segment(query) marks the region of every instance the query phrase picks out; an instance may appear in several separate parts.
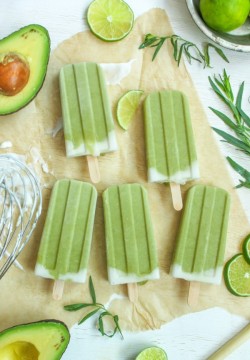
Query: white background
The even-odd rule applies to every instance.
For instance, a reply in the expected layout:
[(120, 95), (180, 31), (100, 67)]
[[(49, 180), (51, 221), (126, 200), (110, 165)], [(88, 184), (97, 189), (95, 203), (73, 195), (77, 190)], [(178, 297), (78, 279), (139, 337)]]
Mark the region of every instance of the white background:
[[(192, 314), (168, 324), (160, 331), (136, 334), (128, 334), (123, 342), (118, 339), (102, 339), (90, 323), (80, 328), (72, 328), (72, 338), (71, 343), (63, 358), (65, 360), (91, 359), (95, 360), (116, 359), (132, 360), (139, 350), (150, 345), (160, 345), (165, 347), (170, 360), (188, 359), (193, 360), (203, 360), (221, 344), (245, 325), (247, 321), (238, 317), (234, 317), (221, 309), (211, 309), (211, 310), (196, 314)], [(41, 1), (35, 0), (2, 0), (0, 4), (0, 39), (23, 26), (33, 23), (37, 23), (46, 27), (50, 33), (52, 50), (61, 42), (78, 32), (87, 29), (85, 14), (90, 1), (84, 0), (45, 0)], [(228, 65), (215, 54), (212, 55), (212, 68), (203, 70), (199, 64), (187, 65), (199, 94), (208, 118), (212, 126), (223, 128), (222, 122), (207, 108), (210, 106), (223, 111), (223, 105), (211, 89), (208, 80), (208, 75), (221, 74), (225, 67), (230, 77), (233, 88), (236, 92), (241, 82), (245, 81), (244, 109), (250, 115), (250, 105), (248, 99), (250, 95), (250, 53), (240, 53), (225, 49), (223, 50), (230, 61)], [(195, 43), (201, 48), (204, 42), (210, 41), (198, 28), (194, 23), (188, 11), (184, 0), (127, 0), (134, 12), (136, 17), (154, 6), (166, 9), (175, 33)], [(250, 158), (233, 149), (229, 145), (220, 143), (222, 151), (225, 155), (230, 155), (243, 166), (250, 171)], [(250, 222), (250, 189), (241, 189), (237, 190)], [(230, 359), (249, 360), (250, 343), (246, 343), (244, 347), (233, 354)], [(237, 185), (239, 177), (229, 166), (228, 168)]]

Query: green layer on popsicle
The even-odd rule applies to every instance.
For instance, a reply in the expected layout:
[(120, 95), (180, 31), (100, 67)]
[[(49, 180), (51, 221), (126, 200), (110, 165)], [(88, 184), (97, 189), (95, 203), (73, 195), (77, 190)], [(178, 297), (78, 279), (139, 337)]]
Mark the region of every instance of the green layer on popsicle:
[(123, 184), (116, 186), (112, 186), (105, 190), (103, 196), (105, 223), (105, 230), (107, 255), (108, 273), (110, 284), (124, 284), (159, 278), (159, 272), (156, 246), (148, 201), (147, 190), (138, 184)]
[(198, 281), (218, 284), (221, 282), (226, 244), (230, 202), (230, 197), (226, 190), (216, 187), (199, 184), (194, 186), (189, 189), (185, 205), (177, 238), (176, 246), (171, 268), (171, 273), (174, 277), (181, 278), (191, 281)]
[(64, 132), (67, 156), (69, 157), (87, 155), (99, 156), (104, 153), (117, 150), (117, 146), (113, 121), (108, 93), (104, 76), (101, 68), (98, 64), (90, 62), (85, 62), (81, 63), (65, 65), (60, 72), (60, 90), (62, 109)]
[(180, 184), (184, 184), (188, 181), (199, 178), (199, 171), (196, 151), (193, 131), (191, 121), (188, 100), (186, 96), (179, 91), (162, 90), (162, 91), (150, 93), (145, 100), (144, 105), (145, 134), (148, 174), (148, 180), (151, 182), (171, 182)]
[(56, 182), (53, 188), (51, 196), (38, 254), (35, 270), (36, 275), (48, 278), (64, 280), (71, 280), (75, 282), (85, 282), (91, 245), (97, 197), (97, 191), (91, 184), (80, 181), (64, 179)]

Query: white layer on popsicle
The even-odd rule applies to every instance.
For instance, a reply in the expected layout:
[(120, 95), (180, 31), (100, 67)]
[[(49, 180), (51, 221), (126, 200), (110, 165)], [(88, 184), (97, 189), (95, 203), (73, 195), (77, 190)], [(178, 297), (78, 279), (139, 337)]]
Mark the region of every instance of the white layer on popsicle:
[(149, 280), (154, 280), (159, 279), (160, 275), (159, 268), (154, 269), (151, 273), (147, 274), (144, 275), (146, 276), (141, 275), (139, 276), (133, 273), (126, 273), (120, 270), (114, 268), (108, 267), (108, 277), (111, 284), (112, 285), (125, 284), (132, 283), (141, 282)]
[(166, 176), (165, 174), (160, 173), (157, 169), (153, 168), (152, 167), (148, 169), (148, 178), (149, 182), (157, 182), (161, 183), (168, 182), (172, 182), (183, 185), (187, 182), (192, 180), (197, 179), (200, 177), (198, 162), (199, 161), (195, 161), (190, 164), (190, 167), (185, 170), (179, 171), (174, 174), (170, 176)]
[(93, 150), (90, 152), (86, 147), (84, 143), (83, 143), (77, 147), (75, 147), (73, 142), (66, 139), (65, 142), (67, 154), (68, 157), (76, 157), (84, 155), (100, 156), (101, 154), (118, 150), (118, 148), (116, 140), (115, 131), (112, 131), (108, 133), (107, 137), (108, 138), (101, 142), (96, 142), (93, 146)]

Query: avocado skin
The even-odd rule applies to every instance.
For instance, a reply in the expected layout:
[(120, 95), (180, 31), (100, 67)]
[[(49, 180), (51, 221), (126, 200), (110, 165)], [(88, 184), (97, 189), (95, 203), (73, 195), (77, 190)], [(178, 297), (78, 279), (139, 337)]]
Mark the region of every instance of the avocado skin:
[[(16, 31), (4, 38), (0, 40), (0, 54), (11, 53), (18, 53), (26, 59), (30, 65), (30, 77), (28, 83), (21, 92), (13, 96), (0, 95), (0, 116), (12, 114), (18, 111), (30, 103), (36, 96), (42, 87), (46, 76), (50, 53), (50, 45), (51, 45), (49, 33), (47, 29), (41, 25), (37, 24), (30, 24)], [(30, 39), (30, 49), (27, 45)]]
[(6, 329), (0, 332), (0, 359), (1, 357), (1, 349), (11, 344), (19, 342), (26, 342), (31, 344), (38, 350), (39, 354), (39, 360), (59, 360), (62, 356), (66, 349), (69, 343), (70, 339), (70, 334), (67, 326), (64, 322), (57, 320), (51, 319), (47, 319), (34, 322), (16, 325), (12, 327)]

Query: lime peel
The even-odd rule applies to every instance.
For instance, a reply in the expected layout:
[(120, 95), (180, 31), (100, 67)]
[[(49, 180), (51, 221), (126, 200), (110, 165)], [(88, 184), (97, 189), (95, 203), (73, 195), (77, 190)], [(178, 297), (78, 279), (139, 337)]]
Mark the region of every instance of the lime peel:
[(242, 246), (243, 250), (243, 253), (246, 261), (250, 264), (250, 233), (245, 239)]
[(224, 32), (228, 32), (233, 30), (243, 25), (248, 17), (250, 9), (250, 4), (249, 0), (200, 0), (200, 9), (204, 22), (210, 27), (215, 30)]
[(162, 348), (158, 347), (150, 347), (145, 349), (136, 357), (136, 359), (134, 360), (167, 360), (168, 358), (166, 353)]
[(245, 259), (243, 254), (240, 253), (233, 256), (226, 264), (224, 268), (224, 277), (226, 285), (228, 289), (232, 294), (245, 297), (250, 296), (250, 265)]
[(133, 27), (134, 21), (134, 14), (132, 10), (127, 3), (123, 0), (95, 0), (90, 3), (87, 12), (87, 21), (91, 31), (99, 38), (105, 41), (110, 42), (121, 40), (129, 34)]
[(141, 100), (141, 98), (144, 92), (143, 90), (128, 90), (119, 100), (117, 106), (117, 120), (119, 124), (124, 130), (128, 129), (134, 117)]

